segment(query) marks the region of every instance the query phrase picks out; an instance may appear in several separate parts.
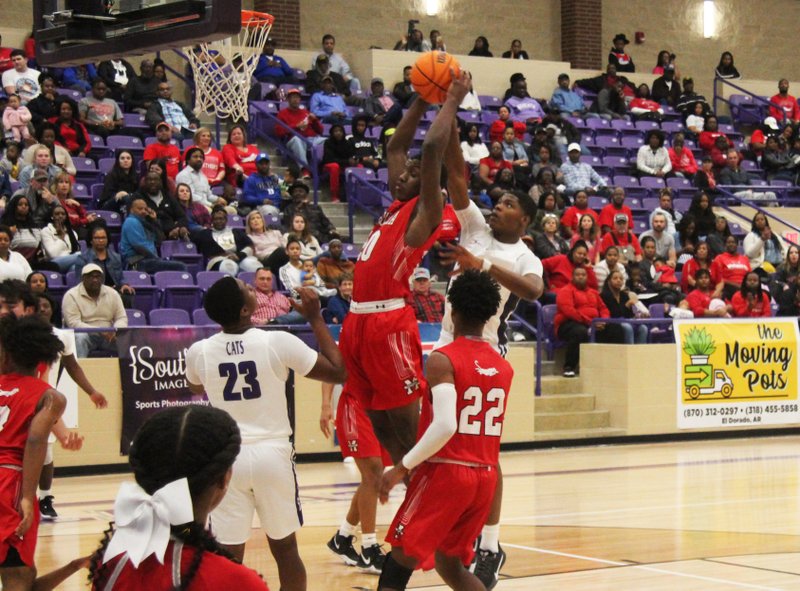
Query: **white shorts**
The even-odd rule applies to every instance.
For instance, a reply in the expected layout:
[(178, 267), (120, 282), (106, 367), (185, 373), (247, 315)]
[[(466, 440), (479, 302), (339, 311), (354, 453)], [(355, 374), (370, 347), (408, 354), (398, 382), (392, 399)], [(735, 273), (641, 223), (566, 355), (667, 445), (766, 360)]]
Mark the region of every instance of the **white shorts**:
[(281, 540), (298, 530), (303, 525), (303, 520), (295, 469), (295, 455), (293, 445), (287, 440), (268, 440), (242, 445), (240, 453), (233, 466), (233, 475), (227, 492), (221, 503), (211, 514), (212, 531), (219, 542), (226, 545), (244, 544), (250, 539), (254, 510), (258, 515), (263, 529), (270, 539)]

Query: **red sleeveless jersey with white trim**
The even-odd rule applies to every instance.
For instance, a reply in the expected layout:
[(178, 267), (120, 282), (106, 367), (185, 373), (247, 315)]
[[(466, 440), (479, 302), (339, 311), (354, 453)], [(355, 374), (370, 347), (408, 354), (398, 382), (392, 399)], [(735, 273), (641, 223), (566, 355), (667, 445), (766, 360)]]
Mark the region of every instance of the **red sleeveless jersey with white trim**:
[(36, 408), (42, 395), (50, 386), (45, 382), (33, 377), (16, 374), (0, 375), (0, 464), (22, 465), (23, 454), (27, 439), (29, 429), (32, 419), (36, 413)]
[(369, 302), (400, 298), (404, 298), (410, 294), (409, 279), (413, 271), (436, 240), (439, 230), (438, 226), (422, 247), (412, 247), (405, 244), (405, 233), (419, 199), (419, 196), (407, 201), (394, 201), (378, 221), (362, 248), (355, 266), (354, 279), (353, 302)]
[[(436, 352), (446, 355), (453, 366), (457, 396), (457, 432), (434, 456), (443, 459), (487, 465), (494, 465), (498, 463), (501, 437), (506, 403), (514, 373), (511, 364), (498, 354), (487, 341), (462, 337), (440, 348)], [(432, 405), (430, 391), (423, 399), (419, 434), (423, 433), (432, 420)]]

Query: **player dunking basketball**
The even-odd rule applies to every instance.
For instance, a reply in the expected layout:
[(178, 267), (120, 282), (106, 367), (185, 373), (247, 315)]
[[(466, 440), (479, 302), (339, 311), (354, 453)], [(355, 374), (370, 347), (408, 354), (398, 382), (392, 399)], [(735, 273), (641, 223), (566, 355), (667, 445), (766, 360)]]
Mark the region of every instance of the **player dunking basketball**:
[(415, 440), (419, 414), (418, 398), (424, 390), (421, 345), (414, 312), (403, 300), (409, 293), (409, 276), (436, 239), (436, 231), (442, 219), (441, 171), (442, 157), (449, 142), (457, 109), (469, 89), (470, 74), (462, 70), (453, 80), (444, 103), (425, 138), (420, 159), (409, 159), (407, 155), (418, 124), (429, 105), (418, 98), (398, 125), (387, 148), (387, 160), (390, 189), (395, 200), (378, 222), (364, 244), (355, 267), (354, 289), (350, 312), (344, 321), (339, 343), (349, 372), (343, 396), (356, 396), (368, 414), (377, 437), (396, 463), (410, 449)]
[(514, 371), (483, 337), (485, 324), (496, 314), (501, 298), (498, 286), (488, 273), (471, 270), (463, 273), (453, 281), (448, 294), (453, 325), (453, 342), (433, 352), (426, 363), (430, 395), (423, 398), (422, 424), (427, 426), (416, 444), (381, 480), (381, 501), (386, 502), (390, 490), (413, 470), (406, 496), (389, 529), (386, 539), (392, 546), (378, 584), (378, 591), (403, 591), (415, 569), (434, 566), (449, 587), (463, 591), (484, 591), (484, 584), (464, 567), (473, 557), (473, 543), (489, 512), (498, 476), (496, 470), (506, 402)]

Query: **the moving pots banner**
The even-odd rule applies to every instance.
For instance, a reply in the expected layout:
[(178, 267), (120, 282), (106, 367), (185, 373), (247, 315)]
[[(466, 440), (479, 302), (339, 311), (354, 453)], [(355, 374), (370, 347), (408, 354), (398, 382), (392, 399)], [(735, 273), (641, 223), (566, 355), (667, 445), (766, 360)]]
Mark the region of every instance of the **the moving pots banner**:
[(117, 329), (117, 336), (123, 407), (122, 434), (120, 448), (121, 454), (126, 455), (134, 435), (147, 418), (164, 409), (191, 404), (209, 404), (205, 396), (195, 396), (189, 391), (185, 376), (185, 356), (189, 348), (194, 342), (208, 337), (219, 330), (212, 327), (169, 327)]
[(734, 319), (721, 321), (687, 320), (676, 320), (674, 324), (677, 348), (678, 395), (677, 416), (678, 428), (734, 427), (800, 423), (800, 404), (798, 400), (798, 318), (765, 318), (761, 319)]

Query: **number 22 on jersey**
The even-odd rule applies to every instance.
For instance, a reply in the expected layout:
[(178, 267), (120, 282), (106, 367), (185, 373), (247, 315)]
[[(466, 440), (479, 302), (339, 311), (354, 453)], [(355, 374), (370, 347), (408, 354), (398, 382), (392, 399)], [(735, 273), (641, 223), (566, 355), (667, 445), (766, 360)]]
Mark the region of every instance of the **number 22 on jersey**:
[[(223, 388), (223, 399), (226, 401), (235, 401), (256, 399), (261, 397), (261, 391), (259, 381), (258, 383), (257, 369), (255, 361), (240, 361), (238, 364), (230, 362), (226, 363), (221, 363), (218, 368), (220, 377), (226, 378), (226, 382)], [(235, 389), (239, 376), (243, 378), (245, 385), (243, 385), (240, 391), (236, 391)]]
[[(468, 404), (463, 407), (459, 415), (458, 433), (468, 435), (482, 435), (500, 437), (502, 432), (502, 423), (499, 419), (503, 415), (506, 392), (501, 388), (492, 388), (484, 395), (478, 386), (471, 386), (464, 391), (463, 398)], [(478, 416), (483, 409), (484, 401), (487, 405), (482, 421)]]

